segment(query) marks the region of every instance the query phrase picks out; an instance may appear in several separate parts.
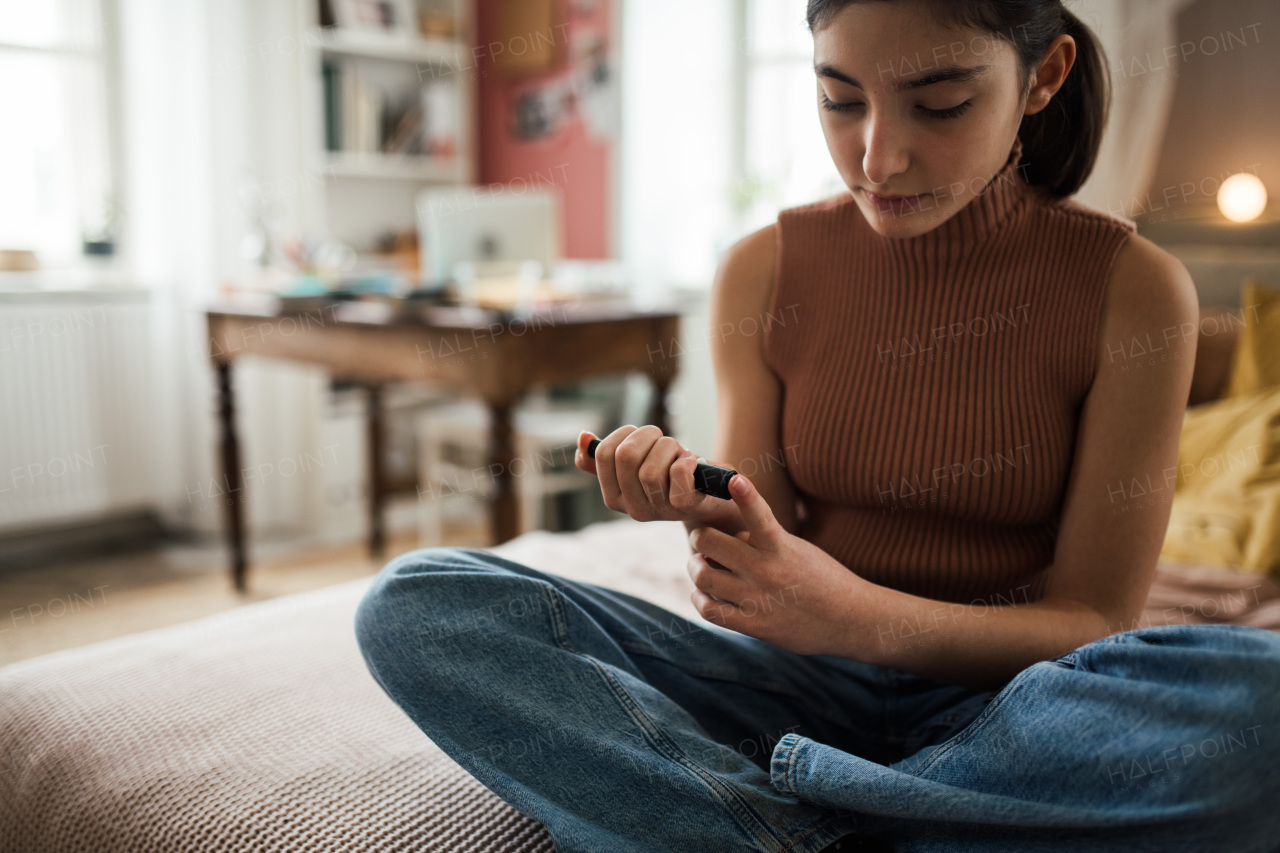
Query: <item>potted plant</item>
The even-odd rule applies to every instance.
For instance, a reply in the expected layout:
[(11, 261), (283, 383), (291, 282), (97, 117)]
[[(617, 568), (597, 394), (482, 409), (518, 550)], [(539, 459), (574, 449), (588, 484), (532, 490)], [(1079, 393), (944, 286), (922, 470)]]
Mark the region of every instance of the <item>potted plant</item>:
[(113, 190), (107, 193), (104, 204), (100, 228), (96, 231), (86, 232), (83, 238), (83, 251), (85, 255), (104, 256), (113, 256), (115, 249), (115, 242), (120, 217), (121, 207), (118, 193)]

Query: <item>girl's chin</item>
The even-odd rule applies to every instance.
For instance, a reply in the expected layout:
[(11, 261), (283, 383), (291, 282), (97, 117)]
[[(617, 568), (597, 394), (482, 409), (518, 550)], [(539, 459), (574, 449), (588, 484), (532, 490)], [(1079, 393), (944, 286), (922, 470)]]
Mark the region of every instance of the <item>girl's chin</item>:
[(871, 228), (883, 236), (903, 237), (920, 235), (934, 229), (941, 223), (943, 217), (938, 216), (936, 212), (918, 212), (910, 214), (898, 214), (882, 211), (868, 205), (862, 205), (863, 214)]

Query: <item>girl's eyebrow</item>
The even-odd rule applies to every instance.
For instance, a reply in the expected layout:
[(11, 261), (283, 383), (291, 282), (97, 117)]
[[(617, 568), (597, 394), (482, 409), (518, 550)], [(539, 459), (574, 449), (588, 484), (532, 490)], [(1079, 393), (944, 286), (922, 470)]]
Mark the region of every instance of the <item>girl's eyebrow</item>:
[[(935, 69), (923, 76), (910, 80), (896, 82), (892, 88), (894, 92), (908, 91), (942, 82), (968, 82), (981, 76), (991, 67), (986, 64), (972, 67), (956, 66)], [(826, 63), (819, 63), (814, 69), (817, 76), (831, 78), (859, 88), (864, 88), (855, 79)]]

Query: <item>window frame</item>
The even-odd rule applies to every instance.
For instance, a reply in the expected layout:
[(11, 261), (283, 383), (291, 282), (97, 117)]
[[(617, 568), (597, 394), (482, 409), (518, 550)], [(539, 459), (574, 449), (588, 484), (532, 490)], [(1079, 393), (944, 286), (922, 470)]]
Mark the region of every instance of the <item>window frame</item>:
[[(75, 234), (71, 244), (80, 248), (69, 255), (48, 255), (37, 251), (40, 272), (123, 266), (120, 247), (127, 244), (128, 219), (123, 144), (123, 100), (121, 88), (122, 72), (119, 34), (120, 18), (119, 0), (84, 0), (97, 6), (100, 29), (96, 46), (84, 46), (67, 44), (48, 46), (0, 40), (0, 55), (17, 55), (24, 54), (92, 61), (96, 66), (100, 95), (103, 101), (102, 120), (102, 143), (105, 147), (103, 185), (113, 190), (120, 205), (115, 238), (115, 253), (109, 258), (90, 258), (83, 253), (83, 233)], [(79, 221), (89, 218), (80, 201), (75, 212)]]
[[(754, 52), (751, 25), (753, 3), (778, 1), (776, 0), (732, 0), (732, 38), (738, 49), (732, 52), (735, 67), (731, 69), (731, 78), (734, 82), (734, 90), (731, 96), (730, 113), (732, 148), (729, 157), (731, 179), (741, 188), (756, 177), (749, 170), (749, 105), (752, 82), (756, 71), (765, 67), (803, 63), (806, 69), (812, 70), (813, 53)], [(749, 230), (754, 230), (751, 215), (757, 208), (733, 205), (732, 214), (738, 232), (745, 235)], [(821, 197), (815, 196), (810, 201), (818, 201)]]

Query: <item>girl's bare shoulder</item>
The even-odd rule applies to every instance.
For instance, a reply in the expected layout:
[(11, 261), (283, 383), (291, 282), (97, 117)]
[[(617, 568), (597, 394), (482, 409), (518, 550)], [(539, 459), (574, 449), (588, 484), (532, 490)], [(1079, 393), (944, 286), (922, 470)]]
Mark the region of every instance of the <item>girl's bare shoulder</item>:
[(760, 313), (767, 309), (772, 290), (778, 253), (777, 244), (777, 222), (767, 225), (741, 238), (727, 249), (723, 255), (713, 288), (712, 296), (717, 314), (746, 316)]

